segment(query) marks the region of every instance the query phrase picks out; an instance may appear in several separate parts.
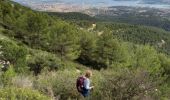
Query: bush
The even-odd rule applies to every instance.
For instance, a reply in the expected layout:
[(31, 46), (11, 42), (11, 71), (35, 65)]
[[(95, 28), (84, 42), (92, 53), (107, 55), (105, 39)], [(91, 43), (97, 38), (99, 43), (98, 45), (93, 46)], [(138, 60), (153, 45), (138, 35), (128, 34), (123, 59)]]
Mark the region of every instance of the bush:
[(168, 75), (169, 80), (170, 78), (170, 60), (166, 55), (162, 54), (161, 55), (160, 53), (159, 58), (161, 62), (161, 68), (162, 66), (164, 70), (164, 74)]
[(32, 89), (33, 87), (33, 77), (32, 76), (28, 76), (24, 75), (20, 74), (22, 75), (18, 75), (14, 77), (13, 77), (11, 81), (12, 81), (12, 86), (19, 88), (27, 88)]
[(136, 65), (135, 63), (134, 67), (140, 67), (144, 68), (150, 72), (155, 73), (157, 73), (162, 72), (161, 63), (159, 59), (158, 53), (157, 52), (153, 47), (147, 46), (137, 46), (137, 47), (134, 60), (136, 61)]
[(14, 70), (18, 72), (25, 72), (27, 71), (26, 58), (27, 53), (28, 53), (26, 48), (24, 46), (20, 46), (18, 45), (14, 42), (4, 40), (0, 40), (1, 50), (3, 54), (3, 56), (0, 56), (0, 59), (8, 61), (13, 65), (14, 65)]
[[(91, 80), (91, 85), (95, 86), (94, 90), (91, 91), (90, 95), (90, 99), (93, 100), (119, 100), (128, 99), (132, 100), (141, 99), (145, 99), (149, 98), (155, 100), (160, 99), (162, 95), (162, 91), (160, 88), (161, 84), (164, 80), (165, 79), (161, 77), (156, 75), (155, 76), (151, 76), (149, 72), (144, 69), (131, 70), (127, 69), (114, 69), (116, 70), (108, 69), (110, 70), (98, 71), (93, 71), (92, 82)], [(65, 100), (69, 99), (74, 100), (76, 99), (81, 100), (82, 96), (78, 93), (75, 86), (77, 77), (80, 76), (80, 73), (75, 70), (63, 70), (65, 71), (51, 72), (47, 72), (38, 76), (34, 85), (36, 85), (34, 87), (40, 91), (51, 96), (59, 99), (60, 100)], [(166, 98), (166, 92), (164, 95), (165, 95)]]
[(74, 71), (75, 72), (68, 70), (70, 71), (67, 70), (63, 71), (59, 71), (55, 73), (56, 72), (49, 72), (39, 75), (38, 79), (36, 81), (35, 88), (39, 90), (40, 91), (44, 92), (44, 93), (56, 98), (58, 98), (62, 100), (66, 100), (70, 98), (75, 99), (80, 97), (80, 96), (76, 89), (76, 78), (80, 75)]
[(169, 96), (170, 92), (170, 83), (169, 85), (170, 81), (169, 83), (167, 82), (168, 83), (163, 83), (160, 89), (161, 89), (162, 93), (161, 91), (161, 100), (169, 100), (170, 98), (170, 94)]
[(4, 71), (0, 77), (2, 79), (0, 81), (2, 82), (3, 86), (8, 86), (12, 85), (12, 78), (15, 77), (16, 73), (15, 73), (13, 68), (11, 66), (5, 73)]
[[(46, 94), (47, 94), (52, 97), (56, 98), (60, 100), (69, 100), (67, 99), (76, 100), (82, 100), (83, 97), (77, 92), (76, 83), (77, 78), (81, 75), (82, 75), (82, 71), (78, 70), (62, 70), (64, 71), (50, 72), (46, 72), (38, 76), (38, 77), (35, 82), (34, 87), (40, 91), (41, 91)], [(102, 78), (100, 73), (96, 71), (94, 71), (95, 75), (92, 80), (93, 80), (91, 84), (95, 86), (95, 90), (93, 91), (94, 95), (97, 95), (98, 88), (100, 87), (100, 82), (97, 82), (101, 80), (99, 79)]]
[(50, 98), (42, 94), (35, 90), (25, 89), (27, 88), (20, 88), (8, 87), (6, 88), (0, 89), (0, 99), (3, 100), (50, 100)]
[(29, 67), (31, 71), (33, 71), (35, 75), (39, 74), (43, 69), (46, 69), (50, 71), (53, 70), (57, 70), (61, 65), (60, 59), (59, 59), (53, 54), (47, 52), (39, 51), (41, 50), (37, 51), (39, 50), (35, 51), (37, 50), (34, 50), (30, 51), (31, 56), (30, 54), (27, 58), (27, 62)]
[(97, 54), (96, 60), (98, 63), (102, 63), (107, 67), (109, 67), (114, 64), (117, 63), (125, 62), (126, 58), (125, 60), (125, 55), (124, 48), (120, 42), (121, 41), (119, 41), (116, 39), (114, 39), (113, 35), (109, 33), (105, 33), (103, 34), (102, 34), (97, 43), (97, 52), (96, 50)]
[(160, 97), (160, 93), (159, 86), (161, 82), (163, 82), (161, 78), (159, 77), (157, 77), (153, 78), (147, 71), (139, 69), (136, 71), (131, 71), (127, 69), (121, 69), (119, 70), (109, 70), (101, 72), (102, 76), (103, 76), (102, 81), (101, 81), (99, 90), (95, 93), (93, 93), (98, 95), (93, 95), (92, 93), (91, 99), (94, 100), (138, 100), (150, 98), (150, 100), (159, 100), (161, 96)]

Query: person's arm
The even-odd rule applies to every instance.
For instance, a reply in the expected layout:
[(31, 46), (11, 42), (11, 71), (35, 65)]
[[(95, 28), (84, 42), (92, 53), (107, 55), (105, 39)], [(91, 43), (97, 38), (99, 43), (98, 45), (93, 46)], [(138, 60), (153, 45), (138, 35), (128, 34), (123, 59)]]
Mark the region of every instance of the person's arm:
[(91, 90), (93, 87), (90, 87), (90, 80), (89, 79), (85, 79), (84, 84), (85, 89)]

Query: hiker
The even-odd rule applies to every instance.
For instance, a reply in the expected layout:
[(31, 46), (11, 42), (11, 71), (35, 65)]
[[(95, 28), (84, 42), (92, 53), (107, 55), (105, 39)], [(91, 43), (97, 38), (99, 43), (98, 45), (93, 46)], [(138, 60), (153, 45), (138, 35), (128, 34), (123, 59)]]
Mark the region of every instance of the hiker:
[(85, 74), (85, 76), (82, 76), (77, 79), (77, 88), (78, 92), (82, 94), (84, 97), (88, 97), (90, 93), (90, 89), (91, 91), (94, 87), (95, 86), (90, 86), (90, 78), (92, 75), (92, 71), (88, 70), (87, 70)]

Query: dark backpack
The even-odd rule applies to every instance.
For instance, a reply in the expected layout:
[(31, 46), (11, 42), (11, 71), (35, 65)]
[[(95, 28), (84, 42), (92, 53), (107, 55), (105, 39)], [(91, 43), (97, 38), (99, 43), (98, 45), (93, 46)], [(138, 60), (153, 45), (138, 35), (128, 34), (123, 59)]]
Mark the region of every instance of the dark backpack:
[(78, 92), (82, 92), (83, 91), (84, 83), (85, 78), (82, 76), (78, 78), (76, 84), (77, 90)]

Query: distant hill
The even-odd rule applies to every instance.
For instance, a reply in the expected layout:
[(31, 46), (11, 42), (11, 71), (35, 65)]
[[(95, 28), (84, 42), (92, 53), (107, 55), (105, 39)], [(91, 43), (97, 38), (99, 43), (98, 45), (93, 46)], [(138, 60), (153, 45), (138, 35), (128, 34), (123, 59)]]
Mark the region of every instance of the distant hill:
[(77, 12), (70, 12), (66, 13), (58, 12), (45, 12), (48, 14), (52, 16), (56, 16), (64, 20), (71, 20), (80, 21), (81, 19), (81, 21), (85, 20), (90, 21), (97, 21), (97, 18), (92, 17), (86, 14), (81, 13)]
[(129, 15), (125, 16), (127, 15), (113, 16), (102, 15), (98, 15), (94, 17), (96, 17), (96, 18), (110, 22), (126, 23), (130, 24), (139, 25), (143, 25), (156, 27), (161, 28), (167, 31), (170, 31), (170, 20), (168, 19), (166, 19), (158, 17), (147, 17), (149, 18), (138, 16), (127, 16)]
[(95, 18), (105, 21), (110, 22), (116, 22), (127, 23), (137, 25), (141, 25), (152, 26), (164, 29), (165, 30), (170, 31), (170, 18), (169, 20), (170, 13), (168, 9), (162, 9), (146, 8), (130, 7), (118, 6), (116, 7), (111, 7), (103, 9), (89, 9), (84, 12), (87, 13), (87, 14), (95, 16)]

